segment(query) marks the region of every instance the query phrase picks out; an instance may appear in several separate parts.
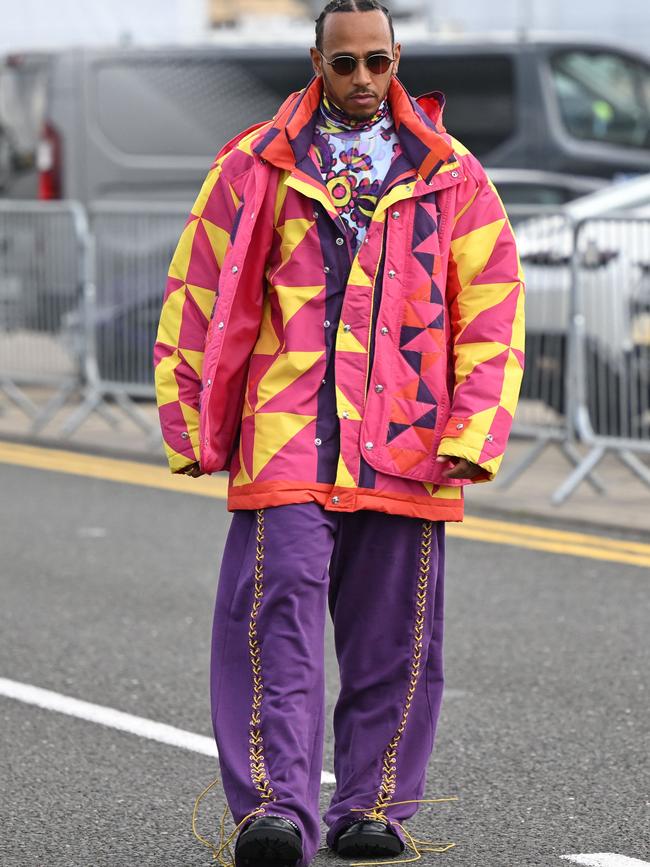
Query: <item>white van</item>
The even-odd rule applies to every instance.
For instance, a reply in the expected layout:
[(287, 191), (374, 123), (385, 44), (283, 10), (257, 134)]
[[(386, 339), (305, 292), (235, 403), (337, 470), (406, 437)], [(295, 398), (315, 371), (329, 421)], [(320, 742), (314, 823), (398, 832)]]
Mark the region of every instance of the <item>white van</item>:
[[(71, 50), (6, 57), (0, 64), (0, 184), (5, 197), (75, 198), (83, 202), (101, 199), (177, 199), (190, 203), (215, 153), (225, 141), (252, 123), (272, 117), (283, 98), (309, 81), (311, 68), (307, 50), (295, 45), (285, 47), (237, 46)], [(438, 88), (446, 94), (445, 125), (489, 167), (531, 169), (607, 178), (650, 171), (650, 64), (629, 51), (584, 41), (515, 40), (426, 42), (404, 46), (399, 77), (414, 95)]]

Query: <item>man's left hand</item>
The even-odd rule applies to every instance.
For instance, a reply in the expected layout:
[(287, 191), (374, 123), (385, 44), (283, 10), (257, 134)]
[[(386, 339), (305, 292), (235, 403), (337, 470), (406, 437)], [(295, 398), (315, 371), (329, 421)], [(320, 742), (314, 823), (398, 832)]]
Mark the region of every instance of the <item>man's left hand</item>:
[(451, 456), (440, 455), (436, 458), (438, 463), (445, 463), (450, 461), (455, 465), (443, 471), (443, 477), (453, 479), (473, 479), (484, 472), (483, 468), (464, 459)]

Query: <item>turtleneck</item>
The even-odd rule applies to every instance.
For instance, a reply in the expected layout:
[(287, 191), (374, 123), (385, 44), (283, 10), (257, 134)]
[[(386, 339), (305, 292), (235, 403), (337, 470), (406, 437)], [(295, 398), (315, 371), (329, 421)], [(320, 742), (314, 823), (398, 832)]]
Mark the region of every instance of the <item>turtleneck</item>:
[(334, 132), (355, 132), (368, 131), (385, 120), (389, 113), (388, 102), (385, 98), (373, 116), (367, 119), (354, 119), (345, 114), (341, 109), (329, 100), (324, 93), (320, 105), (320, 117), (326, 126)]
[(356, 250), (363, 240), (375, 209), (380, 188), (394, 157), (399, 150), (399, 144), (388, 102), (384, 100), (373, 117), (361, 120), (350, 118), (323, 94), (314, 131), (313, 154), (321, 171), (324, 183), (351, 237), (352, 247)]

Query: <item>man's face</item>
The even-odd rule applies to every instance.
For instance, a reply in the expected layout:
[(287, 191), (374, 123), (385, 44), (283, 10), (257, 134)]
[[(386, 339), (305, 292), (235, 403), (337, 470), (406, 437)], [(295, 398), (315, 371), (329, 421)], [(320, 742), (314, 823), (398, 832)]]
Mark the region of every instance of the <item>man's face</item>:
[[(389, 22), (383, 12), (379, 10), (363, 12), (330, 13), (325, 19), (323, 33), (322, 57), (316, 47), (310, 50), (315, 73), (322, 76), (326, 96), (353, 120), (364, 120), (373, 116), (387, 93), (391, 78), (397, 71), (400, 52), (399, 44), (392, 45)], [(373, 54), (382, 54), (396, 58), (386, 73), (372, 74), (363, 62), (358, 62), (353, 72), (346, 76), (337, 74), (328, 62), (341, 55), (352, 56), (361, 61)]]

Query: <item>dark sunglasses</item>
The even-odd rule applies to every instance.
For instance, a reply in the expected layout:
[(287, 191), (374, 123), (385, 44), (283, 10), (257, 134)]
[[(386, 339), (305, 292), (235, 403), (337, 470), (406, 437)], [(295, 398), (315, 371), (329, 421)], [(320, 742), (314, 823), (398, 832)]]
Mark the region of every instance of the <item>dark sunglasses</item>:
[(383, 54), (374, 54), (360, 60), (353, 56), (341, 55), (330, 61), (320, 52), (322, 59), (330, 65), (335, 73), (342, 76), (347, 76), (352, 74), (359, 62), (363, 62), (371, 73), (377, 75), (386, 73), (396, 58)]

